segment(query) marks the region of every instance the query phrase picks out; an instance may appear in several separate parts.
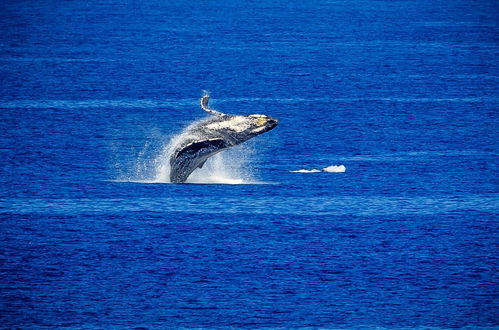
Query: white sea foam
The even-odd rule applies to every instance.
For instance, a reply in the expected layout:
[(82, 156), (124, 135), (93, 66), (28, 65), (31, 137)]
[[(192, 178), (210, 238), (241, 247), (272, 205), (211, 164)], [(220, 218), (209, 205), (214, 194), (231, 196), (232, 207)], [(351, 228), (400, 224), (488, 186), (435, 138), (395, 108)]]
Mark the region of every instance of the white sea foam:
[(334, 165), (330, 166), (325, 168), (324, 167), (322, 171), (332, 173), (342, 173), (346, 171), (346, 167), (343, 165)]
[(296, 173), (317, 173), (322, 171), (320, 170), (315, 169), (309, 170), (305, 169), (302, 169), (298, 170), (294, 170), (289, 172)]
[(320, 170), (316, 169), (310, 169), (312, 170), (304, 169), (289, 171), (292, 173), (318, 173), (322, 172), (335, 173), (342, 173), (346, 171), (346, 167), (343, 165), (331, 165)]
[(249, 159), (253, 151), (251, 148), (245, 145), (240, 145), (224, 151), (208, 159), (203, 168), (197, 169), (191, 174), (187, 180), (187, 183), (238, 184), (248, 184), (259, 183), (252, 177), (252, 168), (249, 164)]

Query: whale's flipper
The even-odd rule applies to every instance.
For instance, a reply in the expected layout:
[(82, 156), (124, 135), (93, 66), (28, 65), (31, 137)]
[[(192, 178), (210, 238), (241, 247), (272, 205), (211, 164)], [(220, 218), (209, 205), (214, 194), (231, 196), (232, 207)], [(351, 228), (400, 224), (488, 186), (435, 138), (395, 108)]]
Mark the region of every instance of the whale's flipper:
[(187, 155), (192, 155), (200, 153), (203, 154), (209, 153), (213, 151), (227, 147), (226, 142), (222, 139), (212, 139), (208, 140), (196, 141), (186, 146), (180, 150), (176, 154), (176, 159), (183, 157)]
[(185, 182), (188, 176), (197, 168), (201, 168), (209, 157), (210, 157), (221, 151), (229, 146), (223, 139), (217, 139), (202, 140), (193, 142), (177, 151), (170, 159), (171, 170), (170, 175), (170, 181), (173, 183), (181, 183)]
[(209, 106), (208, 104), (210, 96), (207, 94), (206, 94), (201, 98), (200, 102), (201, 108), (205, 111), (211, 114), (218, 116), (223, 116), (226, 115), (222, 113), (213, 109), (209, 108)]

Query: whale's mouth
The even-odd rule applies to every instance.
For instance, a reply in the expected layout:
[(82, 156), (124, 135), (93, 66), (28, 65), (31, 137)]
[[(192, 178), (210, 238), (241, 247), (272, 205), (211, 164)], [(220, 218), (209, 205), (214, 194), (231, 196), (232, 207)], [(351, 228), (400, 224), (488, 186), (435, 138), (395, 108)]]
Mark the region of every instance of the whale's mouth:
[(270, 130), (274, 128), (278, 125), (279, 121), (277, 119), (270, 117), (268, 117), (267, 120), (267, 124), (268, 130)]

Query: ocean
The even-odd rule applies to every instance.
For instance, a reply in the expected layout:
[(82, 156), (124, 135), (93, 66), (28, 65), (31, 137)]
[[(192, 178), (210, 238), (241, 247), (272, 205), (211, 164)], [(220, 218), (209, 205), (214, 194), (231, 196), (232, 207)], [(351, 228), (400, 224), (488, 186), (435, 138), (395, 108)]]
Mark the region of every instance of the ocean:
[[(259, 328), (396, 329), (499, 328), (498, 224), (499, 204), (499, 7), (495, 1), (419, 1), (415, 0), (299, 1), (94, 1), (5, 0), (0, 6), (0, 328), (115, 328), (153, 329), (162, 328)], [(209, 91), (213, 108), (232, 115), (264, 114), (280, 119), (277, 128), (213, 157), (184, 184), (169, 184), (168, 171), (172, 143), (188, 126), (209, 116), (198, 105), (204, 91)]]

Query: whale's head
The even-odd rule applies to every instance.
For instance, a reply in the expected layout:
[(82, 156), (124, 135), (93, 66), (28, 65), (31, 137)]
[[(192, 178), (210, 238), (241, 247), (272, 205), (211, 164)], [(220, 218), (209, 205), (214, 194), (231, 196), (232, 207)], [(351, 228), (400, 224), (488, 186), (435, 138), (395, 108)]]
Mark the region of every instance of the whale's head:
[(269, 131), (278, 125), (278, 120), (266, 115), (257, 114), (247, 115), (248, 116), (238, 115), (226, 115), (214, 118), (204, 125), (204, 129), (213, 132), (213, 135), (223, 136), (230, 141), (229, 145), (233, 145), (241, 143), (251, 138)]
[(238, 144), (247, 140), (255, 136), (269, 131), (278, 125), (278, 120), (269, 116), (260, 114), (242, 115), (229, 115), (210, 108), (208, 104), (210, 98), (208, 94), (205, 94), (200, 101), (201, 108), (207, 112), (215, 116), (215, 118), (209, 119), (206, 123), (206, 125), (202, 124), (206, 130), (211, 131), (214, 133), (229, 134), (232, 138), (231, 145)]
[(246, 117), (250, 120), (250, 132), (256, 135), (258, 135), (266, 132), (271, 130), (272, 129), (277, 126), (278, 122), (278, 120), (269, 116), (260, 114), (253, 114)]

